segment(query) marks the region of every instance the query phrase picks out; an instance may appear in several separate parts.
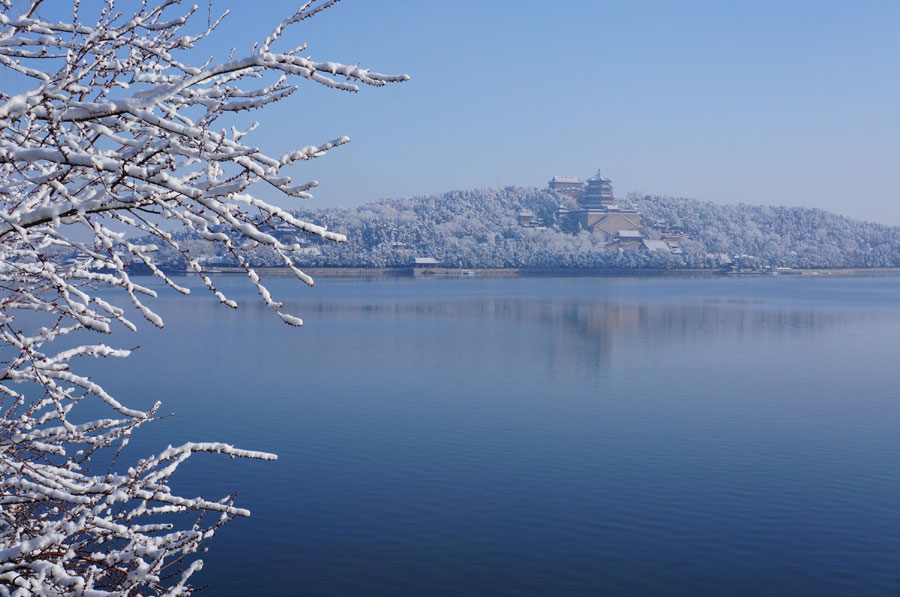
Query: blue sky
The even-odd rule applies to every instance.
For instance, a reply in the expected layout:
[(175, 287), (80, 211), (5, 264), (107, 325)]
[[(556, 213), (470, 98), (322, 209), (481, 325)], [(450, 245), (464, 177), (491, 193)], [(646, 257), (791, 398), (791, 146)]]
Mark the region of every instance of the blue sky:
[[(544, 185), (553, 174), (591, 175), (599, 168), (613, 179), (617, 196), (632, 191), (693, 197), (723, 203), (765, 203), (819, 207), (862, 219), (900, 223), (900, 3), (872, 1), (680, 1), (384, 0), (345, 0), (318, 17), (289, 30), (290, 42), (308, 41), (312, 58), (357, 63), (385, 72), (410, 74), (411, 82), (350, 95), (303, 83), (300, 92), (270, 111), (252, 114), (262, 122), (253, 142), (274, 152), (348, 135), (354, 142), (302, 167), (297, 178), (320, 180), (313, 205), (350, 205), (389, 196), (435, 193), (453, 189), (505, 185)], [(213, 0), (213, 13), (229, 8), (232, 13), (214, 39), (201, 49), (224, 59), (232, 45), (240, 56), (296, 8), (296, 0), (239, 1)]]

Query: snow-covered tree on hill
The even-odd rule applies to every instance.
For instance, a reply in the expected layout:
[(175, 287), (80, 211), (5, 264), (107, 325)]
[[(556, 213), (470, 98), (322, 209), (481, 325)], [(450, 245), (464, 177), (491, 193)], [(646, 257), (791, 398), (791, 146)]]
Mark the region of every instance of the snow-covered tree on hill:
[[(302, 208), (294, 212), (298, 217), (325, 223), (348, 236), (348, 243), (329, 243), (316, 239), (316, 251), (303, 256), (304, 265), (328, 267), (404, 267), (418, 256), (433, 256), (451, 267), (480, 268), (581, 269), (721, 269), (720, 255), (754, 255), (755, 264), (801, 268), (847, 268), (900, 267), (900, 227), (859, 221), (816, 209), (754, 205), (729, 205), (682, 198), (636, 195), (629, 198), (647, 222), (676, 227), (689, 236), (679, 240), (681, 254), (629, 249), (605, 248), (605, 238), (582, 230), (576, 233), (561, 226), (554, 213), (564, 197), (550, 190), (525, 187), (507, 187), (503, 189), (474, 189), (427, 196), (387, 199), (355, 207)], [(517, 223), (518, 214), (527, 209), (547, 223), (547, 229), (524, 228)], [(258, 251), (247, 257), (254, 263), (274, 267), (280, 264), (274, 255)], [(661, 236), (661, 231), (646, 227), (643, 231), (650, 238)], [(178, 255), (165, 252), (170, 262)], [(226, 265), (237, 265), (226, 258)]]
[[(28, 90), (16, 94), (0, 91), (0, 485), (0, 595), (188, 594), (200, 560), (194, 555), (226, 520), (249, 514), (227, 498), (183, 498), (170, 492), (169, 481), (179, 464), (198, 451), (271, 461), (275, 455), (239, 449), (224, 443), (192, 443), (166, 449), (129, 466), (116, 461), (117, 453), (139, 426), (155, 417), (159, 404), (146, 411), (129, 408), (70, 365), (80, 357), (126, 357), (130, 352), (95, 341), (53, 349), (58, 338), (136, 329), (132, 312), (158, 327), (164, 323), (152, 308), (153, 291), (129, 276), (129, 263), (140, 263), (177, 292), (189, 293), (154, 264), (154, 252), (163, 245), (174, 251), (224, 305), (235, 308), (179, 239), (178, 229), (214, 244), (241, 266), (267, 306), (288, 325), (302, 325), (298, 317), (283, 310), (244, 256), (262, 245), (302, 281), (312, 285), (311, 278), (295, 266), (293, 256), (302, 247), (274, 231), (285, 226), (338, 243), (346, 238), (253, 196), (251, 185), (266, 184), (291, 197), (306, 197), (316, 181), (294, 183), (288, 173), (294, 163), (319, 157), (348, 141), (346, 137), (272, 156), (248, 143), (252, 129), (225, 128), (231, 113), (266, 107), (293, 94), (301, 78), (345, 93), (358, 90), (357, 84), (380, 86), (408, 78), (378, 74), (360, 66), (316, 61), (305, 55), (305, 45), (276, 50), (286, 29), (334, 5), (338, 0), (308, 0), (246, 56), (196, 66), (185, 62), (186, 51), (215, 30), (220, 20), (191, 35), (186, 27), (197, 7), (178, 12), (179, 0), (144, 1), (134, 14), (120, 14), (113, 0), (87, 20), (78, 0), (64, 21), (43, 19), (41, 1), (0, 0), (0, 62), (5, 78)], [(76, 413), (85, 400), (106, 404), (108, 417), (86, 421)], [(123, 310), (102, 297), (108, 288), (118, 289), (134, 306)], [(194, 524), (173, 524), (183, 512), (198, 514)], [(131, 242), (138, 235), (149, 235), (154, 242)]]

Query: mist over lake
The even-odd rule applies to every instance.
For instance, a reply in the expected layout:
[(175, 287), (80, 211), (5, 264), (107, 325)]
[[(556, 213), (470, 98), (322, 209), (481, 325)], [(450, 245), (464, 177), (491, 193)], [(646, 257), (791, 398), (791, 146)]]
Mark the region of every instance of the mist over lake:
[(161, 332), (144, 325), (132, 340), (142, 347), (129, 359), (93, 364), (96, 379), (140, 408), (159, 400), (177, 416), (145, 426), (127, 449), (134, 458), (177, 442), (219, 440), (280, 454), (275, 464), (198, 455), (180, 469), (174, 487), (183, 494), (218, 498), (238, 490), (238, 505), (252, 509), (252, 518), (231, 523), (212, 540), (199, 581), (214, 595), (564, 594), (681, 595), (714, 594), (887, 595), (900, 589), (900, 498), (896, 342), (900, 334), (900, 279), (894, 277), (821, 279), (641, 278), (381, 279), (319, 278), (313, 290), (287, 278), (271, 280), (272, 292), (307, 323), (299, 330), (283, 325), (257, 299), (243, 277), (222, 277), (220, 287), (243, 300), (237, 312), (224, 308), (199, 288), (188, 299), (164, 292), (156, 304), (168, 327)]

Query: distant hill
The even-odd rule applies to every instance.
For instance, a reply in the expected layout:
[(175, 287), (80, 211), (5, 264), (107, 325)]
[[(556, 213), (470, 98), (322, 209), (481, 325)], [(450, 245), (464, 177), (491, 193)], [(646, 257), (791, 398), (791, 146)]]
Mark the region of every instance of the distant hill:
[[(383, 267), (409, 264), (415, 256), (432, 256), (448, 265), (467, 268), (494, 267), (567, 268), (719, 268), (719, 254), (756, 256), (762, 265), (808, 268), (900, 267), (900, 228), (861, 222), (816, 209), (743, 205), (723, 205), (689, 199), (652, 196), (629, 197), (647, 221), (661, 221), (682, 229), (693, 240), (682, 243), (683, 255), (671, 255), (624, 249), (620, 251), (605, 250), (598, 238), (584, 231), (574, 234), (560, 230), (554, 214), (565, 198), (545, 189), (509, 187), (502, 189), (484, 189), (457, 191), (424, 197), (383, 200), (352, 208), (331, 208), (303, 211), (298, 214), (348, 235), (350, 241), (342, 245), (320, 244), (321, 253), (310, 265)], [(548, 224), (548, 229), (541, 230), (519, 227), (516, 216), (527, 209)]]
[[(660, 222), (683, 231), (690, 238), (680, 242), (681, 254), (628, 249), (608, 250), (597, 236), (585, 231), (562, 231), (554, 214), (568, 200), (552, 191), (533, 188), (511, 187), (457, 191), (422, 197), (386, 199), (351, 208), (306, 209), (295, 212), (301, 218), (325, 225), (350, 237), (344, 245), (317, 240), (297, 262), (306, 267), (385, 267), (409, 265), (415, 257), (432, 257), (453, 268), (721, 268), (723, 255), (747, 257), (755, 265), (807, 268), (849, 268), (900, 267), (900, 228), (857, 221), (816, 209), (741, 205), (723, 205), (689, 199), (649, 196), (629, 198), (647, 222)], [(530, 211), (547, 224), (546, 229), (520, 227), (517, 218), (522, 211)], [(278, 267), (282, 262), (262, 248), (252, 254), (253, 265)], [(161, 260), (177, 263), (177, 255), (167, 255), (162, 247)], [(195, 244), (191, 254), (202, 254), (201, 244)], [(227, 266), (227, 257), (211, 258)]]
[(635, 206), (650, 219), (661, 219), (679, 226), (711, 253), (747, 254), (757, 256), (763, 264), (801, 268), (863, 268), (900, 266), (900, 228), (855, 220), (819, 209), (749, 205), (724, 205), (690, 199), (648, 196), (634, 199)]

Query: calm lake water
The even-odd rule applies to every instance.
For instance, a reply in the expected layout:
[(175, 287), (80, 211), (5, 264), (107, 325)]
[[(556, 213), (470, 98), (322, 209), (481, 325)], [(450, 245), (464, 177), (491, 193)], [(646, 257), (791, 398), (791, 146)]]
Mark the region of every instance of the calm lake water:
[(319, 279), (314, 290), (286, 278), (271, 278), (271, 290), (307, 322), (300, 330), (283, 325), (257, 299), (246, 279), (223, 277), (219, 287), (244, 300), (239, 311), (227, 310), (201, 291), (188, 299), (166, 294), (156, 304), (168, 327), (118, 335), (118, 346), (142, 345), (130, 359), (99, 362), (94, 375), (127, 404), (145, 407), (160, 399), (176, 416), (143, 428), (130, 448), (133, 457), (185, 440), (219, 440), (280, 454), (276, 464), (200, 455), (178, 472), (174, 485), (185, 494), (221, 497), (233, 490), (254, 516), (228, 525), (211, 543), (199, 580), (215, 595), (898, 595), (900, 581), (900, 278), (782, 279), (667, 278)]

